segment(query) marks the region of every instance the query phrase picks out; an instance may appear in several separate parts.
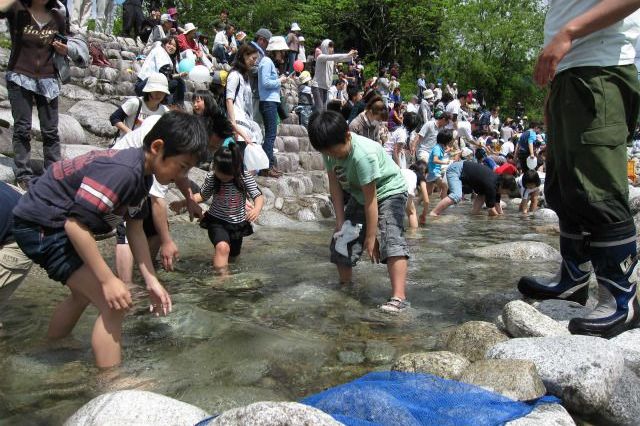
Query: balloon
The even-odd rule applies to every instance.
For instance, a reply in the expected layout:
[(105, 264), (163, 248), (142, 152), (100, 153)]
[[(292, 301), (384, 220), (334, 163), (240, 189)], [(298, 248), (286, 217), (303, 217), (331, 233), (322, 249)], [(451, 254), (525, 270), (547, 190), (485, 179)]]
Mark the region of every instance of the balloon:
[(304, 63), (300, 60), (296, 60), (293, 65), (294, 70), (297, 72), (302, 72), (304, 69)]
[(195, 60), (192, 58), (184, 58), (179, 62), (178, 67), (178, 71), (181, 73), (185, 72), (188, 73), (195, 67)]
[(206, 66), (200, 65), (196, 65), (189, 73), (189, 79), (194, 82), (205, 83), (209, 83), (212, 78)]

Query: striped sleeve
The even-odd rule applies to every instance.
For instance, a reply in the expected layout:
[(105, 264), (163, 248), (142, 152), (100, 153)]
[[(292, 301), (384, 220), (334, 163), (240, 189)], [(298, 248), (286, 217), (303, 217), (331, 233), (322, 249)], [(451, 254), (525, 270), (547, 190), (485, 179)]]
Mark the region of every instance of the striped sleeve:
[(213, 195), (214, 187), (215, 176), (213, 172), (209, 172), (206, 176), (203, 184), (200, 190), (200, 194), (203, 201), (207, 200)]
[(245, 187), (245, 191), (253, 201), (259, 196), (263, 194), (262, 193), (258, 186), (254, 176), (249, 173), (245, 171), (243, 177)]

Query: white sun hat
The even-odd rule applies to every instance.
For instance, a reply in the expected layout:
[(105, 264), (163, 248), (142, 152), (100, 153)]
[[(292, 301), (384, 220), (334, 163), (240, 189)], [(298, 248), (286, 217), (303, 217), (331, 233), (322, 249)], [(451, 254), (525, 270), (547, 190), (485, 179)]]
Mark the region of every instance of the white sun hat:
[(289, 50), (289, 48), (283, 36), (273, 36), (269, 41), (266, 51), (284, 51)]
[(292, 23), (291, 27), (291, 31), (301, 31), (301, 29), (298, 24), (294, 22), (295, 23)]
[(170, 94), (168, 87), (168, 81), (165, 75), (158, 73), (152, 73), (148, 78), (146, 83), (142, 91), (146, 93), (155, 92), (162, 92), (166, 94)]

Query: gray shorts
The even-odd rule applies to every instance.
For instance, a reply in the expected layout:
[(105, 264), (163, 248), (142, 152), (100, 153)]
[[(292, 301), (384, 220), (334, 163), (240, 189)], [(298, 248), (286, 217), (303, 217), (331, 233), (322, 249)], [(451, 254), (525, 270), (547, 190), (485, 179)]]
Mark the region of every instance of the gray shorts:
[[(380, 247), (380, 259), (383, 264), (390, 257), (402, 257), (409, 258), (408, 246), (404, 237), (404, 217), (408, 197), (407, 192), (391, 196), (378, 202), (378, 226), (379, 234), (378, 239)], [(336, 265), (354, 267), (362, 255), (364, 242), (366, 235), (366, 226), (364, 206), (360, 204), (352, 196), (345, 208), (345, 220), (349, 220), (354, 224), (363, 224), (359, 237), (347, 245), (349, 256), (344, 256), (335, 250), (335, 241), (332, 237), (330, 245), (331, 254), (330, 261)]]

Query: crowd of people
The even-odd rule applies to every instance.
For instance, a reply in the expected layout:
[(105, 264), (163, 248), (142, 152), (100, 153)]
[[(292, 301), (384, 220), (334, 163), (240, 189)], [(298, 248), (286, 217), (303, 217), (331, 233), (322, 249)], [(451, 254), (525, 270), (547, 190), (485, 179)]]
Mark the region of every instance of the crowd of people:
[[(329, 256), (345, 286), (353, 280), (353, 268), (364, 253), (372, 261), (386, 264), (391, 284), (391, 297), (379, 307), (386, 313), (402, 313), (410, 306), (405, 291), (409, 252), (404, 236), (406, 215), (410, 227), (433, 219), (466, 198), (472, 201), (471, 214), (502, 215), (501, 196), (521, 197), (520, 210), (525, 214), (538, 208), (544, 182), (547, 203), (560, 215), (562, 266), (560, 277), (549, 282), (526, 276), (519, 283), (520, 292), (531, 297), (569, 299), (585, 303), (586, 281), (591, 273), (582, 269), (588, 248), (601, 289), (598, 315), (572, 321), (569, 328), (578, 333), (612, 336), (638, 323), (635, 281), (635, 229), (626, 198), (626, 174), (610, 198), (603, 189), (602, 168), (581, 162), (577, 172), (558, 166), (559, 159), (574, 164), (570, 151), (558, 151), (540, 123), (528, 120), (520, 103), (512, 116), (501, 116), (497, 106), (486, 109), (479, 91), (459, 91), (456, 84), (427, 83), (423, 75), (417, 80), (418, 93), (404, 102), (399, 81), (400, 65), (381, 68), (377, 76), (365, 80), (357, 50), (339, 54), (329, 38), (319, 43), (313, 54), (306, 55), (300, 26), (293, 22), (287, 37), (274, 35), (266, 28), (257, 29), (251, 42), (231, 23), (223, 10), (211, 54), (191, 22), (179, 27), (174, 10), (160, 15), (160, 24), (153, 29), (149, 53), (138, 72), (137, 96), (126, 100), (109, 118), (119, 132), (111, 148), (61, 162), (57, 129), (57, 100), (59, 88), (54, 60), (57, 54), (86, 63), (86, 53), (71, 54), (69, 40), (57, 38), (70, 33), (65, 8), (53, 0), (2, 0), (2, 17), (8, 18), (13, 45), (6, 78), (15, 122), (14, 142), (17, 184), (26, 193), (20, 197), (12, 186), (0, 184), (2, 263), (0, 288), (15, 289), (34, 262), (46, 270), (50, 278), (66, 285), (71, 293), (54, 311), (47, 335), (55, 339), (69, 335), (89, 303), (99, 310), (91, 341), (98, 366), (108, 367), (121, 362), (121, 330), (125, 313), (131, 306), (132, 268), (136, 263), (149, 292), (152, 313), (167, 315), (171, 310), (171, 298), (155, 275), (154, 259), (159, 256), (163, 268), (172, 271), (178, 252), (167, 221), (167, 208), (197, 216), (214, 246), (213, 267), (221, 275), (228, 273), (229, 261), (241, 254), (243, 238), (250, 235), (265, 201), (254, 176), (281, 177), (273, 149), (279, 121), (290, 115), (281, 98), (282, 85), (291, 78), (299, 87), (298, 105), (292, 107), (307, 130), (312, 147), (323, 154), (336, 220)], [(556, 123), (568, 113), (559, 100), (562, 94), (552, 90), (550, 104), (556, 115), (547, 124), (551, 138), (566, 137), (565, 144), (577, 138), (582, 157), (588, 152), (578, 130), (586, 132), (581, 116), (570, 116), (571, 127)], [(187, 57), (208, 68), (212, 76), (211, 88), (193, 93), (193, 113), (184, 112), (184, 74), (177, 65)], [(40, 114), (45, 150), (45, 172), (36, 178), (29, 168), (31, 112), (34, 100)], [(115, 273), (100, 254), (95, 237), (117, 227)], [(258, 171), (245, 167), (245, 151), (261, 143), (269, 166)], [(620, 169), (618, 156), (594, 148), (610, 145), (594, 142), (593, 161), (613, 173)], [(187, 177), (189, 169), (210, 157), (211, 167), (202, 187), (195, 189)], [(174, 182), (185, 198), (168, 206), (165, 200), (169, 184)], [(638, 107), (636, 101), (624, 125), (634, 130)], [(212, 60), (230, 64), (230, 72), (212, 69)], [(571, 200), (583, 202), (585, 209), (576, 216)], [(628, 91), (637, 95), (637, 81), (628, 77)], [(204, 213), (198, 203), (212, 198), (210, 208)], [(620, 217), (602, 232), (602, 220)], [(547, 69), (536, 80), (545, 85), (550, 75)], [(586, 231), (592, 235), (589, 248), (581, 242)], [(620, 64), (622, 76), (631, 75), (626, 63)], [(608, 262), (613, 249), (617, 264)]]

